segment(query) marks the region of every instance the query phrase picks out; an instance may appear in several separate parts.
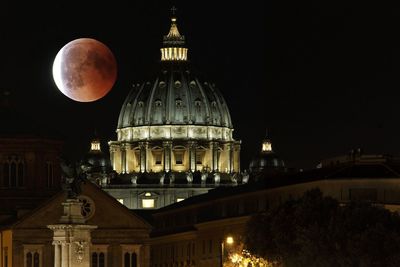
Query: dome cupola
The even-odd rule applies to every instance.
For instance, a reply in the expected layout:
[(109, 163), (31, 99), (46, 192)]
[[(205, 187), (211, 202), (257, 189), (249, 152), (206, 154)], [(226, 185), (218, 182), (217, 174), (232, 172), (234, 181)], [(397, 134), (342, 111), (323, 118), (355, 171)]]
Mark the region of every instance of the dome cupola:
[(171, 26), (168, 34), (164, 36), (163, 41), (163, 46), (161, 49), (161, 61), (187, 61), (187, 53), (188, 49), (184, 47), (185, 43), (185, 37), (180, 34), (177, 25), (177, 19), (175, 15), (176, 8), (172, 8)]

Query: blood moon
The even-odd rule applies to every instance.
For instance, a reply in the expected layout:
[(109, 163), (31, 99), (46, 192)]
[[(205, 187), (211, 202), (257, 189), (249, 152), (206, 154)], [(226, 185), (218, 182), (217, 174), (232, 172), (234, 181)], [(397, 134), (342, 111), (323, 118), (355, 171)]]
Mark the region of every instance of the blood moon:
[(79, 38), (67, 43), (57, 54), (54, 61), (52, 71), (54, 80), (59, 90), (65, 95), (71, 99), (81, 102), (88, 102), (95, 101), (105, 96), (112, 88), (116, 80), (117, 74), (117, 65), (114, 55), (108, 47), (102, 43), (94, 39), (88, 38)]

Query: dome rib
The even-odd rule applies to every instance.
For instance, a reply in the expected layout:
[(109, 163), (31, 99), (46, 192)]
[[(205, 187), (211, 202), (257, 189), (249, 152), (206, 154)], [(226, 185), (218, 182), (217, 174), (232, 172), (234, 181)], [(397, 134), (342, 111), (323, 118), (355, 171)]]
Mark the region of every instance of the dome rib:
[[(151, 115), (152, 113), (154, 99), (154, 95), (156, 91), (159, 78), (156, 78), (155, 82), (153, 84), (152, 89), (150, 95), (150, 97), (148, 99), (146, 116), (148, 121), (149, 125), (152, 125), (153, 123), (153, 119)], [(151, 87), (151, 84), (150, 85)]]
[[(187, 79), (186, 79), (185, 75), (183, 75), (181, 76), (182, 82), (182, 90), (184, 87), (186, 94), (186, 105), (187, 121), (190, 125), (191, 124), (193, 123), (192, 116), (193, 107), (192, 104), (192, 96), (191, 98), (192, 93)], [(181, 73), (184, 74), (186, 73)]]
[[(137, 91), (138, 90), (134, 87), (133, 89), (132, 87), (121, 108), (121, 109), (118, 121), (118, 128), (122, 128), (125, 127), (125, 121), (128, 120), (129, 122), (129, 118), (131, 114), (132, 113), (127, 113), (127, 106), (130, 101), (132, 101), (133, 95), (135, 91)], [(125, 116), (128, 116), (128, 119), (125, 119)]]
[(201, 94), (203, 98), (204, 105), (205, 106), (206, 116), (204, 122), (207, 126), (209, 123), (209, 119), (206, 118), (210, 118), (211, 108), (210, 110), (209, 102), (204, 100), (207, 100), (207, 95), (204, 90), (199, 80), (196, 77), (197, 87), (198, 87)]

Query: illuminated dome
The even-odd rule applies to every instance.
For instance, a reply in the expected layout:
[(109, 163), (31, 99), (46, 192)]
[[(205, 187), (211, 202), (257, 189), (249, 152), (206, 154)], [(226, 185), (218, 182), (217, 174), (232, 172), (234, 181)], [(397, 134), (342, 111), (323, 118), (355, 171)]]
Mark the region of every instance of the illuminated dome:
[[(201, 139), (231, 139), (232, 123), (227, 105), (222, 95), (215, 85), (200, 77), (194, 70), (190, 68), (187, 58), (188, 49), (184, 47), (185, 43), (185, 37), (181, 36), (178, 30), (175, 17), (172, 17), (170, 30), (163, 40), (163, 46), (161, 49), (161, 69), (153, 80), (134, 85), (123, 105), (120, 112), (117, 131), (122, 139), (127, 135), (126, 130), (131, 127), (148, 126), (175, 125), (194, 126), (181, 128), (186, 132), (188, 138), (191, 138), (190, 131), (200, 131), (204, 130), (218, 132), (218, 136), (212, 133), (205, 133)], [(157, 127), (158, 131), (163, 131), (159, 136), (150, 134), (146, 139), (157, 139), (160, 137), (169, 138), (174, 136), (168, 135), (169, 127), (163, 128)], [(222, 127), (217, 130), (212, 128), (206, 129), (201, 126), (209, 126)]]
[(174, 172), (176, 179), (183, 175), (186, 183), (195, 183), (194, 173), (203, 172), (202, 180), (197, 183), (205, 183), (211, 179), (213, 183), (232, 182), (232, 175), (240, 171), (240, 142), (233, 139), (233, 128), (227, 104), (221, 93), (216, 86), (190, 67), (188, 59), (188, 50), (185, 46), (185, 38), (178, 30), (176, 17), (173, 15), (169, 32), (164, 36), (161, 49), (160, 70), (154, 75), (154, 79), (138, 84), (134, 84), (124, 102), (120, 111), (117, 128), (117, 141), (110, 141), (110, 155), (113, 168), (118, 174), (158, 173), (157, 178), (161, 184), (165, 183), (167, 173)]
[(186, 61), (179, 64), (168, 62), (162, 62), (161, 71), (153, 81), (135, 85), (123, 104), (120, 114), (118, 124), (118, 129), (123, 129), (127, 127), (162, 125), (195, 125), (225, 127), (232, 128), (232, 124), (228, 108), (224, 99), (219, 91), (214, 85), (199, 78), (189, 67)]

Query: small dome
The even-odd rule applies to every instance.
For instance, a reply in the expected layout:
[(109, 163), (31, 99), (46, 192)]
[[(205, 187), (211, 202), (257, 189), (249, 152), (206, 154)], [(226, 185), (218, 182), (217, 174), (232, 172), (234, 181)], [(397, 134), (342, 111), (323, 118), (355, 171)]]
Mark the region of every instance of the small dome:
[(260, 153), (252, 159), (249, 166), (250, 174), (253, 174), (253, 176), (257, 176), (258, 174), (267, 173), (273, 173), (285, 171), (285, 166), (284, 162), (272, 149), (272, 144), (269, 138), (265, 138), (262, 143), (262, 148)]
[(284, 161), (281, 159), (279, 157), (276, 153), (261, 153), (256, 157), (254, 157), (250, 163), (250, 164), (249, 168), (251, 173), (260, 172), (277, 171), (281, 170), (283, 171), (285, 167)]
[(89, 152), (84, 156), (80, 164), (84, 164), (89, 166), (89, 171), (88, 169), (87, 174), (103, 173), (107, 173), (111, 171), (112, 169), (110, 159), (108, 155), (101, 151), (100, 147), (100, 143), (99, 139), (96, 138), (92, 140), (91, 144), (91, 148)]

